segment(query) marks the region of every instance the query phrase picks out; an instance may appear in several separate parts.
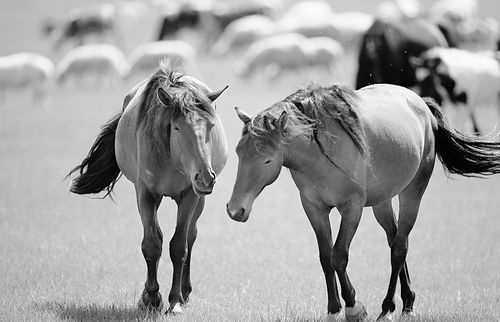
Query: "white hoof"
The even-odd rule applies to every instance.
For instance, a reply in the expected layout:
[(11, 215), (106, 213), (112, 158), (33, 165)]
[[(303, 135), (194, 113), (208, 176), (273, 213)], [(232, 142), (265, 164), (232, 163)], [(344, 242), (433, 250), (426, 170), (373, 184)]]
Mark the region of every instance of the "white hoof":
[(328, 314), (324, 321), (327, 322), (337, 322), (342, 321), (342, 317), (340, 312), (333, 314), (332, 313)]
[(387, 314), (383, 316), (379, 316), (377, 319), (377, 321), (384, 322), (390, 322), (394, 321), (393, 317), (393, 313), (391, 312), (387, 313)]
[(350, 322), (356, 322), (365, 320), (367, 316), (367, 312), (364, 306), (361, 302), (357, 301), (356, 301), (354, 306), (352, 307), (347, 307), (345, 308), (345, 312), (346, 320)]
[(183, 313), (180, 303), (177, 303), (173, 306), (175, 307), (170, 307), (167, 312), (167, 314), (178, 315), (182, 315)]
[(401, 314), (400, 321), (403, 320), (403, 321), (406, 320), (410, 320), (416, 318), (416, 314), (412, 311), (408, 312), (404, 312)]

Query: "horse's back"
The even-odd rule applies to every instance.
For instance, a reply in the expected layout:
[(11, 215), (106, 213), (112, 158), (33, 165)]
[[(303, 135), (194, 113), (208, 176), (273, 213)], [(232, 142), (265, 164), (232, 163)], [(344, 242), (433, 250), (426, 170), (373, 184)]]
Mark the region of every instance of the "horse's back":
[(378, 84), (362, 88), (358, 92), (360, 99), (359, 109), (370, 151), (370, 158), (367, 163), (367, 198), (369, 204), (375, 204), (393, 196), (398, 193), (408, 185), (416, 174), (425, 155), (428, 151), (433, 138), (432, 127), (432, 115), (426, 104), (417, 94), (403, 87), (385, 84)]

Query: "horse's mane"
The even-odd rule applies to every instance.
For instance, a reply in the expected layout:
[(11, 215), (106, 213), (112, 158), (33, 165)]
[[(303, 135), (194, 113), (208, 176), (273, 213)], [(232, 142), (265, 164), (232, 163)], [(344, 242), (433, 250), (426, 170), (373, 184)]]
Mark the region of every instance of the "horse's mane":
[[(276, 147), (282, 137), (292, 137), (298, 135), (304, 135), (316, 141), (323, 154), (329, 158), (328, 149), (323, 142), (332, 139), (331, 127), (335, 119), (349, 135), (357, 148), (366, 159), (369, 154), (364, 131), (359, 118), (355, 102), (357, 97), (356, 92), (348, 86), (334, 85), (324, 87), (316, 84), (312, 84), (306, 88), (298, 90), (294, 93), (260, 113), (244, 128), (244, 134), (248, 133), (264, 146)], [(287, 113), (288, 119), (284, 132), (276, 131), (276, 121), (283, 112)]]
[[(192, 113), (199, 113), (206, 118), (213, 117), (215, 113), (210, 101), (199, 85), (189, 80), (186, 75), (180, 72), (166, 61), (163, 61), (157, 70), (153, 73), (144, 89), (138, 111), (136, 130), (142, 130), (149, 140), (153, 153), (158, 161), (163, 156), (170, 157), (170, 122), (182, 116), (187, 117)], [(161, 103), (157, 95), (158, 88), (161, 88), (171, 95), (172, 101), (170, 106), (166, 106)]]

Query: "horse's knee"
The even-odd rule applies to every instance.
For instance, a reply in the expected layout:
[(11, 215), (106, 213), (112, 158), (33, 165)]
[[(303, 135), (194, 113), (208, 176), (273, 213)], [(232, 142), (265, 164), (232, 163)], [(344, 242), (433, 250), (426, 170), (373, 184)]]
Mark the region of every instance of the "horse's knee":
[(152, 238), (144, 238), (141, 245), (142, 253), (146, 260), (157, 260), (161, 257), (162, 251), (162, 245), (161, 238), (156, 239)]
[(174, 236), (170, 242), (169, 246), (170, 256), (172, 261), (174, 262), (178, 260), (183, 261), (185, 261), (186, 258), (188, 253), (188, 246), (186, 242), (185, 243), (185, 238), (178, 238), (175, 233)]
[(408, 245), (406, 239), (404, 240), (397, 238), (396, 238), (393, 243), (391, 247), (391, 259), (393, 263), (394, 264), (401, 265), (405, 262), (407, 253), (408, 251)]
[(348, 263), (348, 253), (346, 250), (337, 248), (333, 248), (331, 254), (331, 263), (332, 267), (334, 267), (336, 271), (341, 272), (345, 271)]

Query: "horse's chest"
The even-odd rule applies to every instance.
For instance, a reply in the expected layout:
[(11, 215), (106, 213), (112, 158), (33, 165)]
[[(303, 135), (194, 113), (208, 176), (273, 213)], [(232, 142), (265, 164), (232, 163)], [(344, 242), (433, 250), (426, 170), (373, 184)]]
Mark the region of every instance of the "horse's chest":
[(347, 184), (340, 185), (335, 183), (334, 179), (327, 176), (315, 177), (316, 176), (307, 175), (291, 171), (293, 179), (297, 186), (302, 196), (309, 201), (319, 206), (335, 207), (350, 195), (354, 187)]
[(185, 176), (185, 175), (174, 169), (164, 170), (160, 170), (158, 169), (145, 167), (139, 171), (139, 176), (142, 182), (145, 184), (149, 191), (153, 192), (160, 195), (173, 197), (177, 195), (186, 189), (190, 186), (190, 182)]

